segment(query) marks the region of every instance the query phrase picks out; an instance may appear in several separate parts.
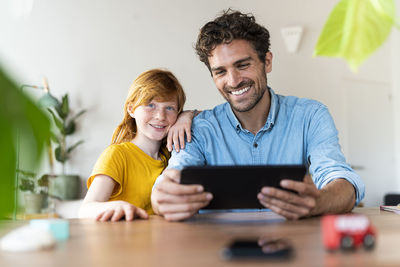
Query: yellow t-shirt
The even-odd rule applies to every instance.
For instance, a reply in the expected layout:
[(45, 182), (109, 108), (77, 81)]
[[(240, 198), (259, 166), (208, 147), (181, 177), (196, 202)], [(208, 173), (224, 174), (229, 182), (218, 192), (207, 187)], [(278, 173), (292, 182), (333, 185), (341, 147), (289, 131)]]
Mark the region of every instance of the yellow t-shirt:
[(96, 176), (101, 174), (109, 176), (117, 182), (109, 201), (118, 200), (126, 201), (136, 206), (144, 209), (149, 214), (154, 214), (151, 206), (151, 202), (150, 198), (153, 184), (158, 176), (160, 175), (167, 165), (169, 154), (167, 158), (160, 153), (161, 160), (156, 160), (149, 156), (133, 143), (129, 142), (110, 145), (100, 156), (95, 165), (90, 177), (88, 178), (87, 187), (89, 188)]

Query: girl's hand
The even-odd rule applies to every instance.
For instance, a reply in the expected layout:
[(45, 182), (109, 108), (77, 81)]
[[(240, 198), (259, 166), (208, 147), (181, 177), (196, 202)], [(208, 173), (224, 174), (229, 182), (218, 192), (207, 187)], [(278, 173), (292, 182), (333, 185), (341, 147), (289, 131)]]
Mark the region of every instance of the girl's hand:
[(175, 123), (169, 130), (167, 138), (167, 149), (171, 152), (173, 148), (173, 144), (176, 151), (177, 152), (178, 152), (185, 147), (185, 133), (187, 138), (187, 142), (191, 142), (191, 130), (192, 120), (196, 114), (195, 115), (196, 111), (192, 111), (190, 110), (188, 111), (184, 111), (179, 115), (177, 120)]
[(144, 219), (148, 219), (148, 214), (144, 210), (124, 201), (110, 201), (112, 202), (108, 202), (109, 206), (108, 209), (102, 212), (95, 217), (96, 221), (102, 221), (100, 222), (109, 221), (113, 222), (118, 221), (124, 219), (127, 221), (131, 221), (136, 218)]

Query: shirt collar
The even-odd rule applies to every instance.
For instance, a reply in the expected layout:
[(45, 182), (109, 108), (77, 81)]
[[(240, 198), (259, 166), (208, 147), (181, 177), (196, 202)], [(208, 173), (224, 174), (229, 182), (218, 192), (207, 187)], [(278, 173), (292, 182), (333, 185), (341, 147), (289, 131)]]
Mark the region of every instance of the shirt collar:
[[(261, 130), (266, 130), (272, 127), (275, 123), (276, 118), (279, 108), (279, 103), (277, 95), (274, 92), (269, 86), (268, 88), (270, 93), (271, 103), (271, 104), (267, 120), (264, 126)], [(243, 130), (242, 126), (236, 117), (229, 103), (225, 103), (225, 108), (227, 116), (231, 124), (236, 130), (236, 132), (243, 131), (248, 131), (244, 129)]]
[(263, 128), (263, 129), (267, 129), (271, 127), (275, 124), (275, 120), (276, 120), (279, 109), (279, 102), (278, 97), (270, 87), (268, 87), (269, 89), (271, 99), (271, 103), (268, 117), (266, 123)]

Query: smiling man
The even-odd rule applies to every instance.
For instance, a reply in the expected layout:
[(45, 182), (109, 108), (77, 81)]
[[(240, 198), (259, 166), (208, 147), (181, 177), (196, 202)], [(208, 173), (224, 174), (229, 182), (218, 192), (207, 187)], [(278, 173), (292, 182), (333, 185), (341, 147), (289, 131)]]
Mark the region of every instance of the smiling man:
[(300, 164), (308, 166), (311, 176), (307, 175), (302, 183), (283, 179), (280, 186), (298, 192), (298, 194), (275, 188), (263, 187), (257, 197), (262, 205), (289, 219), (296, 219), (320, 214), (349, 212), (363, 197), (365, 188), (362, 181), (346, 162), (339, 145), (337, 130), (326, 106), (314, 100), (277, 95), (267, 84), (267, 74), (272, 71), (272, 54), (269, 49), (270, 43), (268, 30), (255, 22), (254, 16), (236, 11), (228, 10), (213, 21), (209, 22), (201, 29), (196, 46), (196, 51), (202, 62), (206, 64), (217, 88), (227, 102), (212, 109), (204, 111), (194, 119), (192, 129), (192, 142), (186, 144), (186, 148), (178, 153), (173, 152), (167, 169), (158, 179), (153, 189), (151, 199), (154, 212), (171, 221), (183, 220), (190, 217), (210, 202), (212, 195), (204, 191), (202, 187), (197, 185), (180, 185), (180, 170), (189, 165), (239, 165)]

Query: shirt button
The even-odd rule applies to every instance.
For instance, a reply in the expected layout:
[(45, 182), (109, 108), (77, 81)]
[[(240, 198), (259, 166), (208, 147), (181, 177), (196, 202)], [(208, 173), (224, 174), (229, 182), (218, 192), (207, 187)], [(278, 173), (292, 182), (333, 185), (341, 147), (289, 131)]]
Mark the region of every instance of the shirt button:
[(256, 144), (255, 142), (253, 145), (254, 148), (257, 148), (258, 146), (257, 142)]

